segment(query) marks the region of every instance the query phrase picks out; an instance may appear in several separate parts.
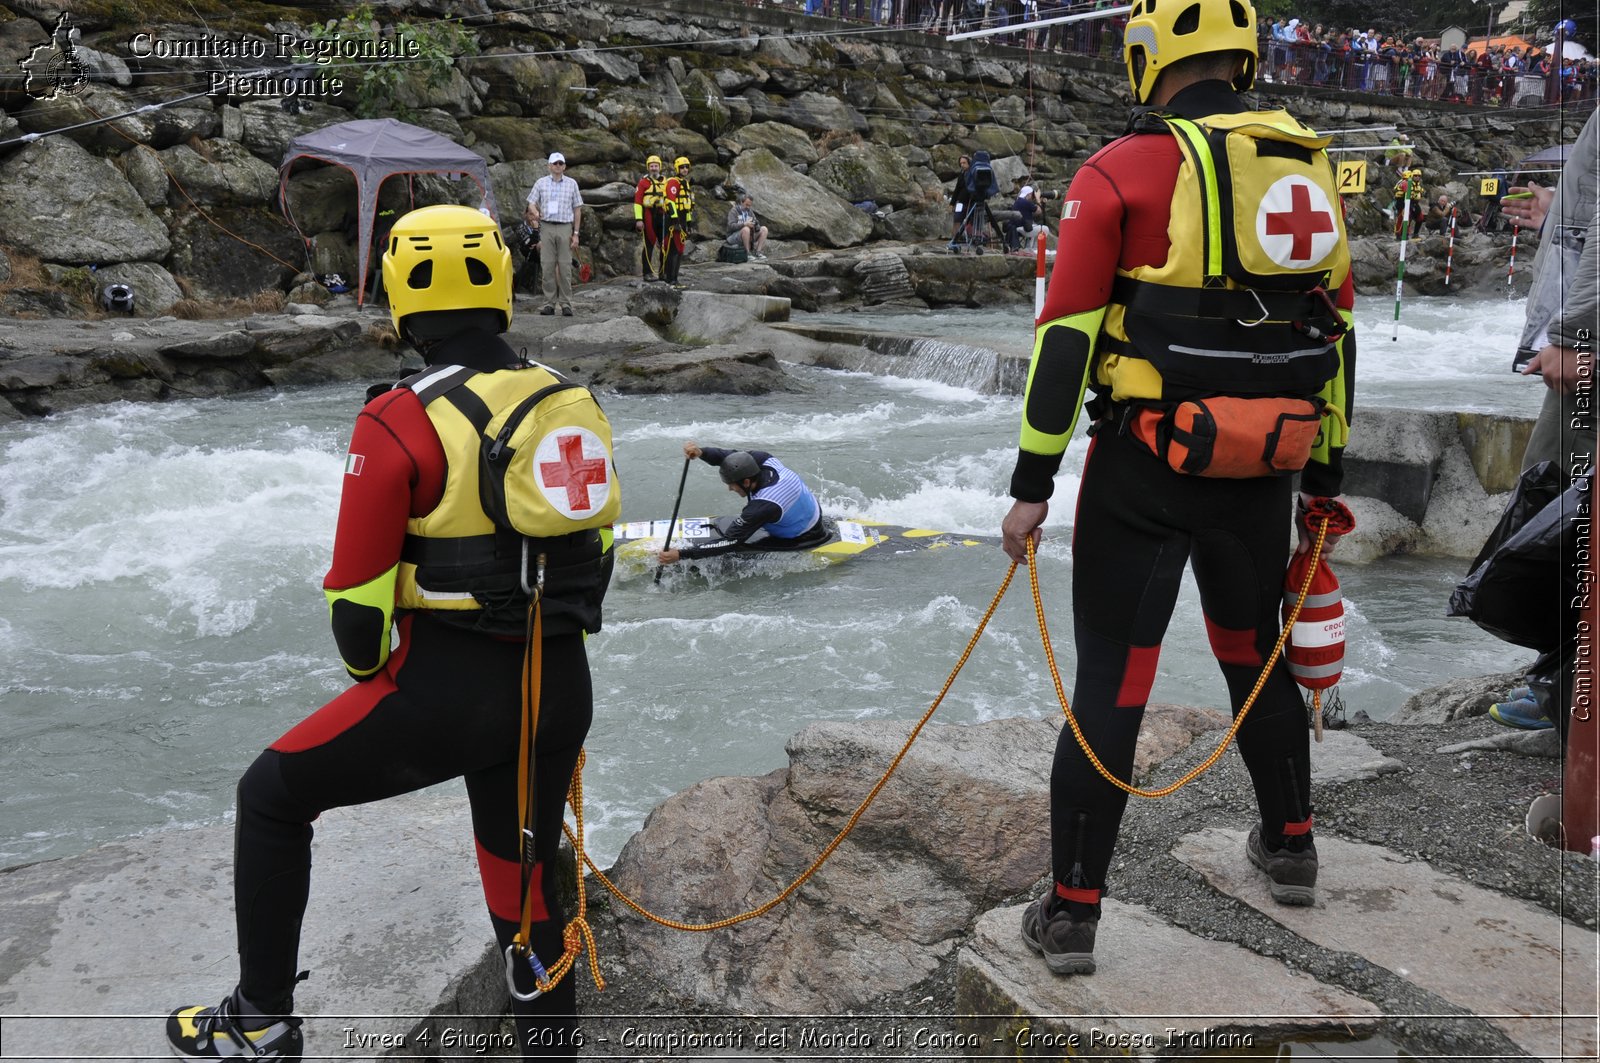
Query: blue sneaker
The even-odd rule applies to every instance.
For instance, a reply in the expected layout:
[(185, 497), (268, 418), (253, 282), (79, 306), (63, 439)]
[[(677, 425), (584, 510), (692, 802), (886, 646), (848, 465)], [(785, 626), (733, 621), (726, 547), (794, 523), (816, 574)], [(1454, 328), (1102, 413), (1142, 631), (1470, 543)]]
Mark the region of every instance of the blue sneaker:
[(1507, 726), (1528, 730), (1539, 730), (1553, 728), (1554, 722), (1546, 714), (1539, 700), (1530, 692), (1519, 698), (1492, 705), (1488, 715), (1497, 722)]

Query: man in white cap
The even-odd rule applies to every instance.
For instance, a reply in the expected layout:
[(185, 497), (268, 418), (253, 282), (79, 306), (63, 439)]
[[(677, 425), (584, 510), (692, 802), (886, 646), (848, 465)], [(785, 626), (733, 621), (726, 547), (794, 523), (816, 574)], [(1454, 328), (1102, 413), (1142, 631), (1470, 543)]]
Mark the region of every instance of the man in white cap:
[(571, 295), (572, 253), (579, 247), (582, 201), (577, 182), (566, 175), (566, 160), (561, 152), (553, 152), (548, 159), (549, 173), (535, 182), (527, 198), (525, 220), (540, 233), (540, 255), (543, 265), (543, 287), (545, 303), (539, 313), (552, 316), (559, 302), (563, 316), (572, 316)]

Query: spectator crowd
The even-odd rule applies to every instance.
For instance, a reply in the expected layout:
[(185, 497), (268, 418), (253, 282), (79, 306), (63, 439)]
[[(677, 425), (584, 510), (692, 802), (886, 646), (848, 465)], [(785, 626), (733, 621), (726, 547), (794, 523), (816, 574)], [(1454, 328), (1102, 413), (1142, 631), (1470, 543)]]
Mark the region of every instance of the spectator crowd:
[[(1444, 48), (1438, 40), (1416, 37), (1410, 40), (1376, 30), (1312, 25), (1291, 16), (1259, 21), (1259, 69), (1263, 83), (1315, 85), (1354, 91), (1491, 106), (1541, 105), (1597, 98), (1600, 63), (1594, 56), (1560, 61), (1559, 68), (1548, 49), (1489, 43), (1487, 48)], [(1075, 3), (1052, 3), (1047, 0), (747, 0), (764, 6), (801, 7), (807, 14), (893, 26), (912, 27), (939, 34), (1028, 23), (1114, 7), (1113, 0), (1081, 0)], [(1028, 47), (1055, 52), (1115, 57), (1120, 53), (1125, 15), (1041, 27), (1026, 33)]]
[(1258, 23), (1261, 73), (1264, 81), (1327, 86), (1365, 92), (1493, 106), (1534, 105), (1595, 98), (1597, 65), (1593, 57), (1563, 61), (1558, 71), (1548, 50), (1491, 43), (1486, 49), (1442, 47), (1440, 42), (1418, 37), (1408, 41), (1371, 29), (1312, 27), (1296, 18), (1280, 17)]

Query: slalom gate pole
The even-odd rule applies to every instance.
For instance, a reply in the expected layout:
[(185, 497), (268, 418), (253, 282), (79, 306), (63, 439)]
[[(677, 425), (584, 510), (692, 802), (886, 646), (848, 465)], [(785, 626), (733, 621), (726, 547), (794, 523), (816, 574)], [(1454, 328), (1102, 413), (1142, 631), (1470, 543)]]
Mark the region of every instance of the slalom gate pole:
[(1401, 307), (1403, 279), (1405, 270), (1406, 253), (1409, 234), (1409, 220), (1411, 199), (1409, 193), (1409, 186), (1412, 179), (1409, 175), (1402, 179), (1402, 212), (1400, 248), (1395, 291), (1395, 302), (1392, 341), (1398, 341), (1398, 327)]
[(1517, 246), (1520, 229), (1518, 222), (1514, 219), (1512, 232), (1513, 236), (1507, 274), (1507, 297), (1511, 299), (1513, 292), (1513, 280)]
[(1036, 260), (1035, 301), (1035, 321), (1042, 315), (1045, 300), (1046, 286), (1047, 254), (1047, 240), (1045, 228), (1042, 226), (1037, 238)]
[(1457, 208), (1452, 207), (1449, 226), (1447, 249), (1447, 257), (1444, 284), (1448, 289), (1450, 284), (1453, 259), (1453, 248), (1456, 232)]
[[(663, 550), (669, 549), (678, 518), (681, 501), (684, 492), (688, 470), (693, 459), (686, 456), (684, 463), (679, 486), (663, 547)], [(654, 583), (659, 584), (665, 565), (661, 563), (658, 567), (654, 577)]]

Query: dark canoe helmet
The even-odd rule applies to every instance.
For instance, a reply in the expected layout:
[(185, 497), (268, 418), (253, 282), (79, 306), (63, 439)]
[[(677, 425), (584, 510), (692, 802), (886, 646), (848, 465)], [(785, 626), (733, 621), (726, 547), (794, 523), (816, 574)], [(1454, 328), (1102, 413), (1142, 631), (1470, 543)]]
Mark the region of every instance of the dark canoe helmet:
[(758, 478), (760, 474), (760, 465), (750, 453), (745, 451), (736, 451), (726, 456), (719, 468), (719, 475), (725, 484), (738, 484), (748, 479)]
[(134, 309), (134, 291), (127, 283), (115, 283), (106, 286), (101, 293), (101, 305), (108, 311), (120, 313), (132, 313)]

